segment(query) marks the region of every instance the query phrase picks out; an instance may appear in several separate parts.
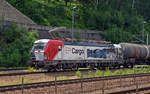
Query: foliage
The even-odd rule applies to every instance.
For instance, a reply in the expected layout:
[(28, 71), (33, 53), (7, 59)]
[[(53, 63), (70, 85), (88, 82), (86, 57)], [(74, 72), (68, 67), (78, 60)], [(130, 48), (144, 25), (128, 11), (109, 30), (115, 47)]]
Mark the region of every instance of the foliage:
[(112, 74), (117, 75), (122, 75), (124, 71), (121, 69), (119, 70), (117, 70)]
[(30, 50), (32, 46), (33, 41), (35, 41), (38, 36), (36, 32), (28, 32), (26, 28), (21, 28), (13, 24), (13, 25), (8, 26), (8, 28), (0, 28), (0, 45), (1, 43), (0, 50), (0, 66), (3, 67), (10, 67), (25, 66), (27, 61), (29, 60), (30, 54)]
[(110, 68), (106, 68), (105, 73), (104, 71), (104, 76), (111, 76), (112, 74), (112, 72), (108, 69)]
[(98, 69), (96, 69), (95, 75), (99, 77), (103, 76), (103, 72)]
[(28, 71), (31, 72), (35, 72), (37, 70), (32, 67), (28, 67)]
[(82, 77), (82, 73), (78, 70), (76, 73), (76, 76), (81, 78)]
[(104, 70), (104, 74), (103, 76), (103, 72), (98, 69), (96, 69), (95, 76), (94, 73), (92, 71), (88, 71), (88, 76), (91, 77), (96, 77), (94, 76), (98, 77), (108, 76), (117, 75), (123, 75), (132, 74), (145, 73), (149, 73), (150, 71), (150, 66), (145, 67), (141, 66), (137, 66), (139, 67), (135, 67), (132, 69), (119, 69), (115, 71), (112, 71), (108, 69), (110, 68), (106, 68), (105, 72)]
[(81, 37), (79, 32), (77, 32), (76, 34), (75, 32), (74, 38), (78, 40), (76, 41), (80, 41)]
[(58, 32), (60, 31), (57, 31), (55, 32), (56, 38), (62, 39), (62, 35)]
[[(44, 25), (57, 26), (62, 26), (71, 28), (72, 24), (72, 13), (73, 9), (71, 9), (75, 6), (78, 6), (77, 7), (74, 11), (74, 19), (75, 17), (74, 23), (75, 28), (85, 29), (89, 29), (96, 30), (104, 32), (103, 33), (104, 40), (109, 41), (113, 43), (126, 42), (132, 42), (141, 43), (141, 41), (136, 41), (138, 40), (136, 39), (140, 40), (142, 36), (138, 36), (141, 35), (142, 27), (143, 22), (146, 21), (145, 28), (146, 33), (150, 33), (147, 31), (150, 31), (150, 26), (149, 28), (150, 23), (148, 22), (150, 18), (150, 14), (149, 10), (150, 10), (149, 4), (150, 6), (150, 1), (148, 0), (143, 0), (145, 1), (139, 0), (135, 0), (135, 3), (129, 0), (122, 0), (124, 1), (118, 0), (6, 0), (9, 2), (18, 9), (26, 15), (28, 16), (34, 21), (38, 24)], [(76, 37), (79, 38), (79, 36)]]

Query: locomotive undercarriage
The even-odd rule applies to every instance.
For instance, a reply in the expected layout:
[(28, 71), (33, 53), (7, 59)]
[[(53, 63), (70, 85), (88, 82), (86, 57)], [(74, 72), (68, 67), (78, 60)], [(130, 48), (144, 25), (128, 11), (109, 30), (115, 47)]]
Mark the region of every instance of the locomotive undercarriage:
[(131, 64), (125, 65), (124, 62), (121, 60), (112, 60), (114, 61), (110, 60), (105, 61), (99, 60), (75, 60), (77, 61), (73, 60), (64, 60), (62, 61), (58, 60), (54, 60), (56, 61), (43, 62), (44, 64), (44, 68), (48, 70), (49, 71), (63, 70), (68, 69), (73, 70), (71, 69), (85, 68), (89, 68), (93, 69), (97, 68), (100, 69), (104, 69), (108, 67), (111, 68), (120, 68), (120, 66), (127, 66)]
[(97, 68), (100, 69), (104, 69), (108, 67), (111, 69), (121, 68), (119, 67), (122, 66), (125, 68), (129, 68), (129, 67), (133, 68), (134, 65), (144, 65), (142, 64), (150, 65), (150, 60), (134, 59), (125, 59), (123, 60), (104, 60), (106, 61), (100, 60), (57, 60), (53, 61), (45, 62), (40, 61), (36, 62), (35, 66), (38, 70), (38, 68), (43, 68), (48, 70), (49, 71), (64, 70), (69, 69), (69, 70), (81, 68), (89, 68), (93, 69)]
[(150, 65), (150, 60), (148, 59), (149, 60), (145, 59), (147, 60), (143, 59), (136, 59), (135, 62), (135, 64), (140, 65)]

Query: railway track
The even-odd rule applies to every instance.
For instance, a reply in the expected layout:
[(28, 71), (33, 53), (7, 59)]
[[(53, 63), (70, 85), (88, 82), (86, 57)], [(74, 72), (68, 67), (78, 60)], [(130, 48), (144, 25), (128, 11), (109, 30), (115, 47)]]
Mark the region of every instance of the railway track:
[[(38, 70), (35, 72), (30, 72), (29, 73), (28, 68), (0, 68), (0, 73), (1, 71), (0, 76), (13, 76), (17, 75), (15, 76), (19, 75), (23, 75), (32, 74), (45, 73), (57, 73), (61, 72), (59, 73), (66, 72), (66, 73), (69, 72), (73, 71), (73, 72), (78, 70), (68, 70), (60, 71), (48, 72), (45, 70), (38, 71)], [(82, 69), (79, 71), (87, 71), (92, 69)], [(117, 70), (119, 69), (111, 69), (112, 72)], [(127, 69), (131, 69), (129, 68), (119, 68), (125, 70)], [(100, 71), (104, 71), (106, 70), (102, 70)], [(142, 65), (137, 66), (139, 67)], [(143, 66), (146, 67), (148, 66)], [(16, 72), (13, 72), (14, 71)]]
[(36, 74), (45, 73), (49, 73), (47, 72), (22, 72), (20, 73), (10, 73), (0, 74), (0, 78), (2, 76), (14, 76), (23, 75)]
[[(6, 71), (8, 72), (0, 73), (0, 77), (5, 76), (14, 76), (23, 75), (36, 74), (46, 73), (57, 74), (69, 74), (67, 73), (71, 74), (69, 73), (74, 73), (78, 70), (68, 70), (60, 71), (48, 72), (43, 70), (41, 71), (29, 72), (25, 67), (24, 69), (16, 69), (16, 71), (19, 70), (17, 71), (23, 70), (27, 70), (25, 71), (19, 72), (14, 72), (14, 73), (10, 71), (15, 70), (15, 69), (5, 69), (2, 71)], [(84, 72), (82, 73), (90, 71), (95, 72), (95, 70), (87, 69), (80, 69), (80, 72)], [(119, 69), (112, 69), (109, 71), (113, 71), (112, 72), (117, 70)], [(123, 70), (130, 69), (128, 68), (123, 68)], [(104, 71), (106, 70), (102, 70), (100, 71)], [(0, 68), (0, 70), (1, 70), (1, 69)]]
[(6, 71), (19, 70), (27, 70), (27, 68), (0, 68), (0, 71)]
[[(92, 91), (91, 89), (90, 92), (95, 90), (99, 90), (101, 89), (102, 91), (105, 90), (105, 92), (109, 92), (111, 94), (124, 94), (132, 92), (136, 92), (137, 90), (137, 88), (131, 88), (124, 90), (125, 86), (126, 87), (134, 86), (133, 87), (146, 84), (150, 84), (150, 82), (148, 79), (150, 79), (150, 74), (148, 73), (142, 73), (140, 74), (121, 75), (115, 76), (101, 77), (85, 78), (78, 79), (66, 80), (59, 80), (43, 82), (36, 83), (24, 84), (13, 85), (5, 86), (0, 86), (0, 92), (12, 91), (19, 90), (28, 89), (32, 88), (47, 87), (54, 86), (55, 88), (59, 87), (57, 86), (68, 85), (68, 88), (72, 86), (74, 83), (77, 87), (79, 83), (81, 86), (78, 87), (83, 89), (84, 84), (88, 83), (92, 83), (95, 82), (95, 85), (99, 85), (99, 87), (95, 87)], [(91, 87), (88, 86), (88, 84), (86, 85), (88, 89), (81, 90), (80, 92), (86, 92), (90, 89), (94, 87), (93, 86)], [(139, 91), (146, 89), (145, 90), (150, 88), (150, 85), (147, 87), (142, 87), (138, 88), (138, 92)], [(123, 87), (123, 89), (118, 89), (122, 91), (115, 91), (115, 88), (121, 88), (119, 87)], [(110, 92), (111, 89), (113, 89), (113, 92)], [(120, 83), (123, 82), (125, 83)], [(92, 85), (94, 85), (93, 83)], [(73, 92), (72, 94), (74, 94)], [(75, 94), (77, 94), (76, 92)], [(91, 92), (90, 94), (92, 94)], [(55, 92), (56, 94), (56, 91)]]
[[(137, 92), (137, 89), (133, 89), (122, 91), (121, 91), (110, 93), (108, 94), (128, 94), (138, 92), (136, 93), (143, 91), (150, 90), (150, 87), (146, 87), (142, 88), (139, 88)], [(147, 94), (149, 94), (148, 92)]]
[[(67, 73), (71, 74), (69, 73), (74, 73), (78, 70), (71, 71), (73, 70), (66, 70), (64, 71), (60, 71), (52, 72), (42, 71), (30, 72), (26, 72), (12, 73), (8, 73), (0, 74), (0, 77), (5, 76), (14, 76), (23, 75), (36, 74), (48, 73), (60, 75), (58, 74), (69, 74)], [(82, 72), (88, 72), (89, 69), (85, 69), (87, 70), (79, 70)], [(92, 71), (94, 71), (93, 69)]]

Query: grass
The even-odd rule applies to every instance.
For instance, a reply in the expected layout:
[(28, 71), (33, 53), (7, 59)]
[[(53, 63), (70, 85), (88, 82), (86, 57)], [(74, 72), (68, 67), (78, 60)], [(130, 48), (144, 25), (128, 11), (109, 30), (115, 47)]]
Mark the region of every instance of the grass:
[(88, 75), (82, 75), (79, 70), (78, 72), (77, 70), (76, 75), (78, 77), (97, 77), (108, 76), (123, 75), (131, 74), (146, 73), (150, 73), (150, 66), (146, 67), (141, 66), (139, 67), (135, 67), (132, 69), (128, 69), (122, 70), (124, 69), (119, 69), (113, 72), (108, 68), (106, 68), (106, 70), (104, 72), (98, 69), (97, 68), (95, 73), (91, 71), (88, 71)]
[[(82, 71), (78, 70), (75, 75), (71, 76), (56, 76), (57, 80), (62, 80), (77, 79), (81, 78), (94, 77), (112, 76), (119, 75), (133, 74), (136, 73), (136, 74), (141, 73), (150, 73), (150, 66), (146, 67), (148, 68), (142, 67), (135, 67), (132, 69), (125, 69), (127, 70), (121, 69), (117, 70), (112, 72), (109, 68), (105, 68), (107, 69), (104, 71), (98, 69), (97, 68), (95, 72), (91, 71), (88, 71), (88, 74), (84, 74), (80, 72)], [(20, 76), (8, 77), (10, 76), (6, 77), (1, 77), (0, 80), (0, 86), (10, 85), (21, 84), (22, 82), (22, 77), (24, 77), (24, 81), (25, 85), (27, 83), (45, 82), (46, 81), (55, 81), (55, 76), (51, 76), (44, 74), (37, 74), (33, 75)], [(36, 70), (32, 68), (28, 68), (29, 71), (34, 71)], [(0, 73), (1, 75), (1, 71)]]
[(28, 72), (43, 72), (43, 70), (36, 70), (36, 69), (32, 67), (28, 67), (27, 71), (28, 69)]
[(5, 72), (0, 72), (0, 74), (8, 74), (8, 72), (7, 72), (3, 71)]
[(78, 70), (76, 73), (76, 76), (80, 78), (82, 77), (82, 73)]
[(35, 72), (37, 70), (32, 67), (28, 67), (27, 71), (28, 69), (28, 72)]

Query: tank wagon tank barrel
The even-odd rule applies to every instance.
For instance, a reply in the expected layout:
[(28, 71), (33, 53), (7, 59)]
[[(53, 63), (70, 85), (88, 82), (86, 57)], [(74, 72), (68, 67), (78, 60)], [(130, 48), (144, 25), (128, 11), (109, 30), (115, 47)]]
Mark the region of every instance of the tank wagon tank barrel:
[(123, 53), (125, 58), (131, 58), (142, 59), (146, 59), (150, 58), (150, 46), (137, 44), (125, 43), (120, 43), (120, 44), (122, 48)]

